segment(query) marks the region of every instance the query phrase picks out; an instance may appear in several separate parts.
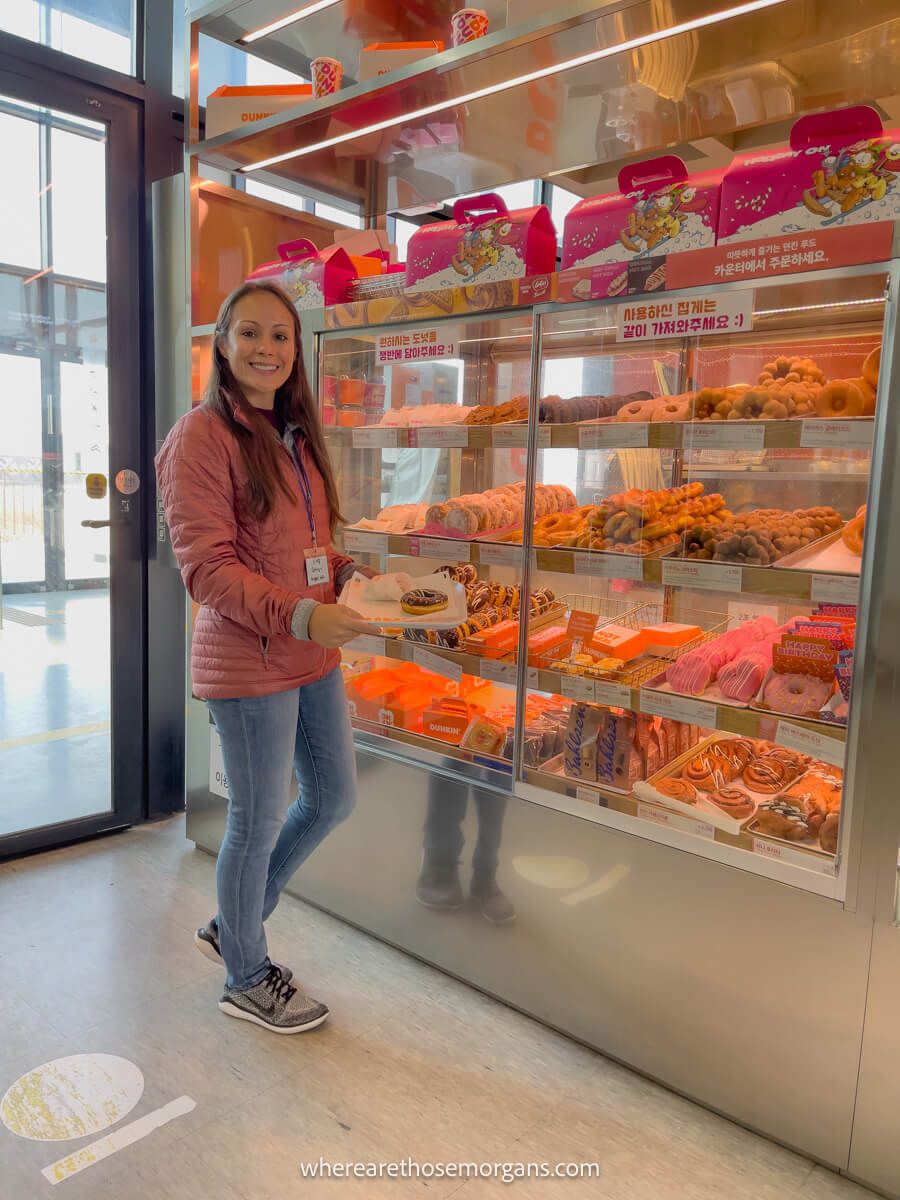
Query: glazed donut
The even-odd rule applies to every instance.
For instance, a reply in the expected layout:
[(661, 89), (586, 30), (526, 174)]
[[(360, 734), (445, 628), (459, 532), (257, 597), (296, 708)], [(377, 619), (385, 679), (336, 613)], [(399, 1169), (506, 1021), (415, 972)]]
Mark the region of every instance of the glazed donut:
[(691, 421), (693, 414), (692, 396), (687, 395), (679, 397), (672, 397), (659, 404), (651, 413), (650, 420), (654, 422), (682, 422)]
[(865, 399), (859, 387), (852, 380), (835, 380), (823, 386), (816, 399), (816, 412), (820, 417), (835, 418), (857, 417), (863, 415), (865, 407)]
[(866, 509), (864, 505), (857, 516), (847, 523), (841, 531), (841, 538), (846, 547), (856, 556), (861, 556), (865, 529), (865, 521)]
[(832, 686), (817, 677), (803, 674), (788, 673), (784, 674), (773, 674), (764, 687), (763, 696), (763, 705), (771, 710), (792, 715), (813, 716), (820, 712), (828, 700), (833, 690)]
[(862, 365), (862, 376), (869, 384), (873, 390), (877, 390), (880, 368), (881, 346), (879, 345), (867, 356)]
[(689, 805), (695, 804), (697, 800), (697, 791), (693, 784), (684, 779), (674, 778), (662, 779), (654, 785), (656, 791), (663, 795)]
[(756, 759), (747, 766), (742, 776), (745, 783), (752, 791), (763, 794), (774, 794), (786, 786), (789, 781), (789, 769), (780, 761), (773, 759)]
[(742, 820), (753, 813), (756, 806), (745, 791), (737, 787), (731, 786), (718, 789), (710, 794), (710, 800), (727, 815), (737, 820)]
[(704, 791), (711, 791), (731, 781), (734, 776), (731, 765), (727, 759), (714, 753), (704, 752), (690, 760), (683, 770), (683, 778), (691, 784)]
[(874, 416), (876, 404), (876, 388), (871, 385), (866, 378), (860, 378), (849, 381), (859, 389), (863, 396), (864, 402), (863, 416)]
[(829, 853), (835, 853), (837, 849), (839, 826), (839, 813), (833, 812), (827, 815), (819, 829), (819, 843), (821, 848)]

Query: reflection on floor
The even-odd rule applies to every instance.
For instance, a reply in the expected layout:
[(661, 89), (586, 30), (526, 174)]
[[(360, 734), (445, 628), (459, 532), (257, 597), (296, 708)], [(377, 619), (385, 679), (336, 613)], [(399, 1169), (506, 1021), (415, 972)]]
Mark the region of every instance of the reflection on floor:
[[(661, 1088), (440, 973), (292, 898), (284, 898), (268, 924), (271, 954), (294, 968), (296, 978), (330, 1005), (333, 1017), (316, 1032), (281, 1038), (217, 1011), (223, 972), (194, 949), (191, 932), (214, 911), (215, 862), (185, 841), (183, 816), (106, 839), (0, 866), (0, 1097), (19, 1078), (49, 1060), (90, 1053), (120, 1056), (143, 1072), (143, 1093), (114, 1131), (189, 1097), (197, 1106), (126, 1148), (64, 1180), (59, 1190), (63, 1200), (285, 1200), (296, 1198), (472, 1200), (873, 1200), (873, 1194)], [(600, 1179), (523, 1179), (512, 1182), (478, 1178), (300, 1180), (300, 1165), (320, 1161), (332, 1163), (517, 1164), (600, 1163)], [(17, 1136), (0, 1124), (0, 1195), (35, 1198), (49, 1191), (40, 1171), (95, 1138), (41, 1142)]]
[[(104, 590), (6, 596), (6, 618), (0, 636), (0, 836), (108, 810), (110, 803), (110, 693), (109, 594)], [(17, 619), (9, 620), (10, 608)]]

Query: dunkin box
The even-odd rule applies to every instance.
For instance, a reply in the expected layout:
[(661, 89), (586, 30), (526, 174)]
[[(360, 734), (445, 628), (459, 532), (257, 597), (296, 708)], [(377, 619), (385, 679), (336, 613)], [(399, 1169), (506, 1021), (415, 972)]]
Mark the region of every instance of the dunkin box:
[(376, 78), (443, 51), (444, 47), (443, 41), (434, 40), (417, 42), (379, 42), (364, 46), (360, 53), (357, 80), (361, 82)]
[(556, 233), (549, 210), (545, 205), (509, 212), (501, 197), (493, 193), (457, 200), (453, 207), (453, 220), (422, 226), (410, 239), (407, 252), (406, 287), (410, 291), (433, 290), (546, 274), (554, 271), (556, 262)]
[(637, 257), (686, 251), (715, 245), (719, 210), (721, 172), (711, 172), (690, 177), (683, 160), (672, 154), (623, 168), (618, 175), (619, 192), (583, 199), (571, 209), (565, 221), (562, 260), (562, 269), (625, 262)]
[(259, 266), (248, 275), (250, 279), (270, 279), (283, 287), (299, 311), (347, 302), (350, 286), (357, 279), (357, 270), (346, 251), (340, 246), (332, 246), (321, 251), (308, 239), (298, 239), (278, 245), (279, 259)]
[(794, 123), (788, 148), (738, 157), (723, 177), (718, 242), (730, 243), (844, 225), (897, 220), (900, 216), (900, 131), (884, 132), (878, 113), (870, 106), (855, 106), (831, 112), (806, 116)]
[(291, 85), (246, 85), (222, 86), (208, 95), (206, 104), (205, 137), (210, 138), (284, 111), (312, 97), (312, 86), (308, 84)]

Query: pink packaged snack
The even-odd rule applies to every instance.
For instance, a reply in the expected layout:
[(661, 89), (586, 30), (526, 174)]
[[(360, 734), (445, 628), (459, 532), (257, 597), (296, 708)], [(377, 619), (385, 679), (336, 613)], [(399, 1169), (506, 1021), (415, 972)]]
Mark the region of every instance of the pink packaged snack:
[(453, 208), (453, 220), (422, 226), (410, 239), (407, 255), (406, 288), (412, 291), (441, 289), (551, 273), (556, 268), (556, 233), (549, 210), (545, 205), (509, 212), (502, 198), (493, 192), (456, 201)]
[(296, 308), (300, 311), (347, 302), (350, 286), (357, 278), (357, 272), (346, 251), (340, 246), (329, 247), (321, 251), (308, 239), (303, 238), (278, 245), (280, 260), (261, 265), (249, 274), (248, 279), (270, 279), (282, 286), (292, 299)]
[(584, 199), (574, 206), (565, 220), (562, 262), (562, 269), (625, 262), (637, 257), (695, 249), (714, 245), (719, 212), (721, 173), (689, 176), (683, 160), (673, 155), (666, 155), (624, 168), (618, 174), (620, 192)]
[(897, 220), (900, 216), (900, 131), (884, 132), (878, 113), (869, 106), (855, 106), (827, 113), (804, 116), (792, 128), (789, 149), (746, 155), (736, 159), (723, 178), (718, 233), (719, 244), (821, 229), (829, 226)]

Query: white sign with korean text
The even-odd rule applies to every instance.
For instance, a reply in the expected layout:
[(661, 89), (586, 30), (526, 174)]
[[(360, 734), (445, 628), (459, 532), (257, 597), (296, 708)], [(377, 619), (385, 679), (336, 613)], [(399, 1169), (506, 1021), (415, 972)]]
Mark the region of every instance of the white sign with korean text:
[(713, 295), (629, 302), (616, 307), (617, 325), (616, 339), (620, 342), (636, 342), (678, 337), (705, 336), (745, 332), (752, 330), (754, 293), (750, 290)]
[(459, 357), (459, 328), (455, 325), (445, 325), (385, 333), (376, 337), (376, 360), (379, 365), (395, 363), (408, 363)]

